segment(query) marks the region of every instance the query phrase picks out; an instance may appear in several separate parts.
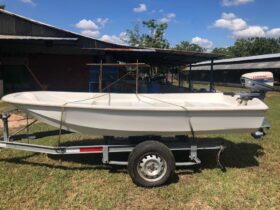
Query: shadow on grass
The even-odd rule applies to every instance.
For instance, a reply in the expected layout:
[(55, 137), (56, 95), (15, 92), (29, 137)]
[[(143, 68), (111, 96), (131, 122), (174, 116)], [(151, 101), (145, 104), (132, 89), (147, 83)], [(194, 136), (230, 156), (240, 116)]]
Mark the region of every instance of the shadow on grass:
[[(7, 162), (15, 164), (31, 165), (33, 166), (46, 167), (55, 169), (70, 170), (85, 170), (102, 169), (106, 169), (106, 167), (102, 165), (102, 163), (98, 160), (102, 157), (101, 156), (97, 158), (94, 155), (95, 162), (92, 162), (92, 166), (74, 166), (58, 165), (54, 165), (50, 163), (35, 162), (27, 159), (34, 157), (40, 154), (38, 153), (33, 153), (33, 154), (25, 156), (10, 158), (6, 158), (0, 159), (0, 162)], [(62, 161), (68, 161), (66, 160), (62, 160), (61, 156), (58, 156), (48, 155), (50, 158), (61, 162)], [(85, 163), (82, 159), (87, 157), (84, 156), (93, 156), (91, 155), (84, 155), (83, 158), (80, 157), (80, 162), (84, 162)], [(77, 157), (81, 155), (79, 155), (75, 156)], [(90, 157), (86, 158), (88, 159)]]
[[(223, 165), (227, 168), (244, 168), (257, 166), (259, 165), (257, 157), (264, 155), (263, 147), (257, 143), (248, 143), (244, 142), (240, 143), (235, 143), (231, 141), (227, 140), (223, 138), (197, 138), (198, 143), (202, 143), (203, 146), (208, 145), (223, 145), (227, 148), (221, 154), (220, 159)], [(213, 169), (218, 167), (216, 158), (217, 156), (218, 150), (198, 150), (198, 156), (202, 163), (200, 165), (189, 167), (177, 167), (181, 169), (188, 168), (193, 168), (196, 173), (202, 169)], [(110, 142), (110, 139), (105, 140), (103, 139), (96, 139), (77, 141), (66, 142), (61, 145), (63, 146), (68, 146), (91, 145), (102, 145), (106, 142), (110, 144), (118, 145), (131, 144), (137, 144), (143, 141), (143, 138), (137, 138), (135, 139), (119, 139)], [(102, 156), (98, 157), (95, 153), (87, 157), (86, 155), (82, 155), (56, 156), (51, 157), (54, 158), (58, 158), (67, 161), (75, 162), (83, 164), (102, 164)], [(181, 151), (177, 152), (174, 152), (174, 154), (176, 161), (181, 162), (187, 161), (189, 156), (189, 151)], [(115, 160), (124, 161), (128, 159), (128, 153), (116, 153), (114, 154), (110, 154), (110, 160)], [(168, 138), (162, 138), (161, 141), (166, 143), (174, 141), (174, 139)], [(179, 140), (180, 143), (185, 141)]]
[[(59, 135), (59, 130), (51, 130), (49, 131), (43, 131), (37, 132), (30, 134), (20, 134), (14, 135), (10, 138), (14, 141), (16, 141), (29, 138), (30, 137), (34, 139), (37, 139), (47, 137), (55, 136)], [(64, 130), (61, 130), (61, 134), (64, 135), (64, 134), (68, 134), (72, 133), (72, 132)]]
[[(30, 158), (38, 154), (34, 154), (27, 156), (21, 157), (0, 159), (2, 161), (10, 162), (16, 164), (23, 164), (46, 167), (65, 170), (88, 170), (103, 169), (109, 170), (110, 173), (126, 173), (126, 166), (102, 166), (102, 155), (100, 154), (65, 155), (47, 155), (50, 159), (63, 162), (59, 165), (55, 165), (51, 163), (40, 163), (28, 160)], [(244, 168), (257, 166), (259, 165), (257, 157), (262, 156), (264, 153), (263, 149), (258, 143), (235, 143), (223, 138), (197, 138), (198, 143), (206, 143), (226, 146), (225, 150), (222, 154), (220, 159), (223, 165), (227, 168)], [(199, 150), (198, 156), (202, 163), (200, 165), (189, 167), (177, 167), (180, 169), (171, 180), (169, 183), (175, 183), (179, 181), (178, 175), (181, 175), (197, 173), (204, 169), (216, 169), (217, 167), (216, 157), (218, 150)], [(90, 140), (72, 141), (63, 143), (61, 146), (94, 145), (101, 145), (105, 143), (124, 144), (129, 144), (133, 143), (136, 144), (143, 140), (139, 139), (134, 140), (130, 139), (123, 139), (107, 142), (111, 139), (88, 139)], [(189, 152), (187, 151), (174, 152), (175, 159), (180, 162), (188, 160)], [(110, 154), (110, 160), (126, 161), (128, 158), (128, 153), (113, 154)], [(162, 142), (168, 142), (173, 140), (169, 138), (170, 139), (161, 139)], [(82, 164), (82, 166), (72, 166), (71, 163), (75, 163)]]

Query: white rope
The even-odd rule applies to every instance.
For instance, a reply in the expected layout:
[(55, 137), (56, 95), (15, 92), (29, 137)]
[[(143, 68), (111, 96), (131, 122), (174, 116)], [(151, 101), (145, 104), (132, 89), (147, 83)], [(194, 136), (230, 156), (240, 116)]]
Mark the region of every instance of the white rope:
[[(94, 94), (96, 95), (88, 98), (72, 101), (67, 102), (62, 105), (61, 108), (60, 124), (59, 131), (58, 142), (58, 146), (60, 145), (62, 130), (63, 124), (64, 118), (63, 120), (65, 109), (66, 108), (68, 104), (80, 102), (91, 100), (92, 100), (108, 95), (110, 96), (110, 93), (105, 93), (101, 95), (100, 96), (100, 92), (99, 94)], [(104, 88), (103, 87), (102, 91), (109, 88), (118, 82), (126, 76), (130, 74), (132, 72), (128, 72), (118, 79)], [(94, 102), (93, 100), (92, 104)]]
[(171, 105), (182, 108), (184, 110), (185, 110), (188, 116), (188, 123), (190, 130), (192, 134), (193, 140), (195, 135), (194, 131), (191, 121), (191, 117), (190, 112), (186, 107), (173, 103), (169, 102), (159, 99), (146, 96), (147, 95), (137, 94), (139, 95), (143, 97), (144, 97), (157, 101)]

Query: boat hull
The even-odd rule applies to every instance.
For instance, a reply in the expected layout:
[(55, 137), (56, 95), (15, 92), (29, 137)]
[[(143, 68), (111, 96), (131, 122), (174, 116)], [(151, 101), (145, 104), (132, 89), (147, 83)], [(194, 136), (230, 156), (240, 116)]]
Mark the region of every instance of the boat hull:
[(170, 111), (136, 110), (109, 110), (66, 107), (62, 109), (62, 107), (58, 106), (45, 107), (33, 105), (15, 105), (21, 110), (40, 121), (59, 128), (62, 120), (62, 129), (85, 134), (91, 134), (111, 136), (125, 136), (160, 135), (185, 135), (191, 133), (190, 123), (196, 134), (210, 134), (241, 132), (251, 132), (260, 128), (263, 121), (265, 111), (255, 110), (234, 110), (220, 111), (222, 110), (210, 111)]
[(125, 136), (162, 135), (185, 135), (191, 133), (191, 127), (196, 134), (211, 133), (244, 132), (249, 132), (254, 131), (260, 128), (264, 119), (265, 112), (268, 108), (263, 102), (258, 99), (254, 99), (246, 102), (240, 102), (237, 96), (228, 96), (221, 93), (194, 93), (172, 94), (136, 94), (94, 93), (55, 92), (49, 91), (40, 91), (36, 92), (26, 92), (10, 94), (2, 98), (2, 100), (11, 103), (27, 114), (43, 122), (59, 128), (62, 124), (63, 129), (85, 134), (92, 134), (108, 136)]

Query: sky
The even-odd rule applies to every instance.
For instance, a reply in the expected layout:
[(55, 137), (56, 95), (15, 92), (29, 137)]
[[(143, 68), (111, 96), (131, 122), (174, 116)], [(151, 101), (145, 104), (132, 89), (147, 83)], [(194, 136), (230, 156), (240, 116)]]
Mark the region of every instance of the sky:
[(126, 38), (126, 30), (132, 28), (138, 22), (150, 19), (155, 19), (160, 23), (166, 22), (168, 25), (165, 36), (172, 46), (182, 41), (188, 41), (197, 44), (210, 51), (212, 49), (216, 47), (227, 47), (233, 44), (235, 40), (239, 38), (258, 37), (280, 37), (280, 0), (0, 0), (0, 4), (5, 4), (7, 10), (51, 25), (105, 41), (122, 44)]

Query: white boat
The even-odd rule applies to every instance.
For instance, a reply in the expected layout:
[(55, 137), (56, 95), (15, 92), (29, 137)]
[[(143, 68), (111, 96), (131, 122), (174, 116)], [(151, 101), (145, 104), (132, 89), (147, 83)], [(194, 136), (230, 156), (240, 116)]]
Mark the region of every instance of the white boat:
[(264, 119), (265, 111), (269, 108), (260, 100), (255, 98), (246, 102), (240, 102), (237, 96), (224, 95), (223, 93), (190, 93), (168, 94), (128, 94), (106, 93), (88, 93), (66, 92), (36, 91), (38, 92), (25, 92), (10, 94), (2, 98), (3, 101), (13, 104), (19, 109), (38, 120), (56, 127), (60, 127), (61, 123), (63, 129), (85, 134), (93, 134), (111, 136), (164, 135), (182, 135), (189, 134), (192, 128), (195, 134), (208, 133), (247, 132), (251, 132), (260, 128)]

